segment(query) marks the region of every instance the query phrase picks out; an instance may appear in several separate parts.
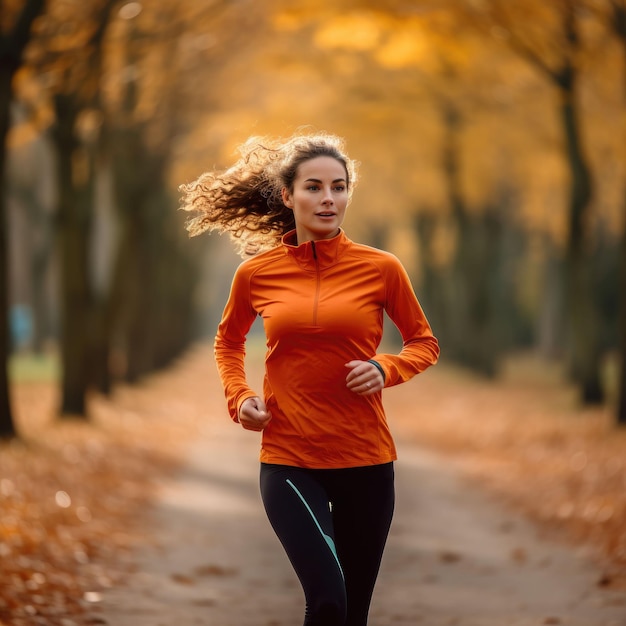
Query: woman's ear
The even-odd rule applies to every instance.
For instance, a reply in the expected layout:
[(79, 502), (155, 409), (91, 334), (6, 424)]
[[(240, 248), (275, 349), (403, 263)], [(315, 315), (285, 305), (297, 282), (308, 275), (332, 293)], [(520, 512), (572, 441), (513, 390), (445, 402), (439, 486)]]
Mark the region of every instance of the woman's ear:
[(284, 187), (281, 191), (282, 200), (284, 205), (289, 208), (293, 208), (293, 202), (291, 196), (291, 195), (286, 187)]

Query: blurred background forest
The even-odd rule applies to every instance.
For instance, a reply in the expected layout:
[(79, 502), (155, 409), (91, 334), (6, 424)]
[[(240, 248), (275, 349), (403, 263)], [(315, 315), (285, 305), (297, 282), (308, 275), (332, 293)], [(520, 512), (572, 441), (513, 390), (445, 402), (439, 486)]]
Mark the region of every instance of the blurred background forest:
[(237, 146), (251, 135), (287, 135), (304, 126), (345, 136), (351, 156), (361, 162), (360, 179), (344, 228), (352, 239), (390, 250), (404, 261), (441, 345), (443, 359), (495, 378), (509, 355), (530, 351), (562, 366), (583, 404), (609, 404), (618, 424), (626, 420), (626, 0), (344, 0), (331, 3), (320, 0), (161, 0), (149, 2), (106, 0), (0, 0), (0, 211), (0, 437), (16, 436), (10, 396), (11, 374), (26, 355), (58, 368), (61, 391), (59, 415), (89, 417), (90, 392), (108, 393), (117, 381), (132, 382), (172, 361), (194, 342), (212, 337), (237, 259), (227, 239), (206, 236), (189, 240), (178, 204), (178, 187), (209, 168), (230, 166)]

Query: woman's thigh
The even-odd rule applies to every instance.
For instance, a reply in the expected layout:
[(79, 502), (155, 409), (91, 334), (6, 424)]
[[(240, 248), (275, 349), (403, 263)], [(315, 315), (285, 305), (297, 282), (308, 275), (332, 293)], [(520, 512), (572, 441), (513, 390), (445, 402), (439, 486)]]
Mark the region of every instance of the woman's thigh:
[(269, 521), (282, 544), (302, 585), (307, 603), (307, 624), (344, 624), (346, 607), (345, 587), (343, 573), (335, 546), (333, 522), (326, 490), (317, 478), (319, 474), (304, 469), (285, 466), (263, 464), (261, 468), (261, 494)]
[(393, 515), (395, 501), (394, 486), (394, 469), (392, 463), (341, 471), (333, 482), (331, 497), (336, 547), (345, 577), (348, 605), (348, 619), (346, 624), (350, 626), (359, 626), (367, 623), (367, 616), (371, 599)]

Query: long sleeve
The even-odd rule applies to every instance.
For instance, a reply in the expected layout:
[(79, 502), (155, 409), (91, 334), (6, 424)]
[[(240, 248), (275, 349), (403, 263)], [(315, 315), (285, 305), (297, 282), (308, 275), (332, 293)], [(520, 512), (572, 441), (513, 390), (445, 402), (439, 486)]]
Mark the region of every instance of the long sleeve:
[(256, 317), (256, 313), (252, 307), (250, 300), (249, 274), (244, 263), (236, 271), (231, 288), (230, 294), (223, 313), (222, 319), (218, 327), (214, 345), (215, 358), (218, 371), (225, 393), (229, 414), (233, 420), (238, 421), (238, 408), (244, 400), (257, 394), (248, 385), (245, 372), (245, 347), (246, 337)]
[(390, 257), (385, 269), (385, 310), (398, 329), (403, 339), (403, 347), (399, 354), (380, 353), (373, 357), (381, 366), (385, 373), (385, 386), (389, 387), (406, 381), (437, 362), (440, 350), (438, 343), (419, 303), (405, 269), (395, 257)]

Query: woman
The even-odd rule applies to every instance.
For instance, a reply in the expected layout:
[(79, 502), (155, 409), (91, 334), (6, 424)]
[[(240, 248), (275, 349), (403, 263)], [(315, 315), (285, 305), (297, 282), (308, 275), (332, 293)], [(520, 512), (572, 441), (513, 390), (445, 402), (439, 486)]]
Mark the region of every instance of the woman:
[[(302, 584), (306, 599), (305, 626), (366, 626), (369, 607), (393, 513), (395, 448), (382, 405), (382, 388), (402, 383), (436, 362), (440, 350), (400, 261), (388, 253), (352, 242), (340, 228), (356, 181), (355, 164), (344, 153), (341, 139), (327, 135), (297, 135), (285, 141), (250, 139), (241, 149), (241, 158), (227, 172), (203, 174), (197, 181), (183, 187), (183, 208), (198, 213), (187, 223), (191, 235), (214, 229), (232, 233), (243, 254), (256, 255), (242, 263), (236, 273), (215, 341), (215, 355), (231, 418), (245, 429), (262, 432), (260, 486), (266, 513)], [(256, 315), (262, 317), (267, 340), (263, 394), (249, 388), (244, 371), (245, 340)], [(404, 340), (400, 354), (377, 353), (382, 336), (384, 311), (397, 326)]]

